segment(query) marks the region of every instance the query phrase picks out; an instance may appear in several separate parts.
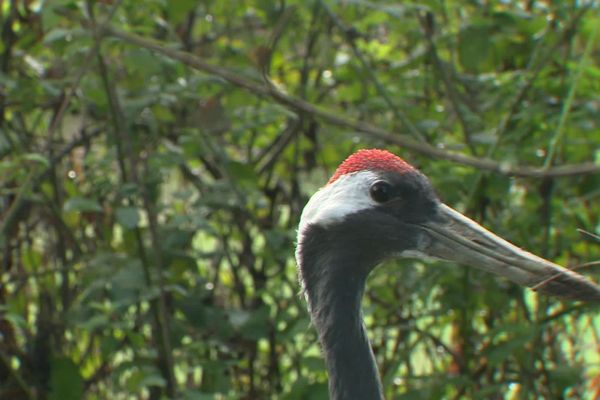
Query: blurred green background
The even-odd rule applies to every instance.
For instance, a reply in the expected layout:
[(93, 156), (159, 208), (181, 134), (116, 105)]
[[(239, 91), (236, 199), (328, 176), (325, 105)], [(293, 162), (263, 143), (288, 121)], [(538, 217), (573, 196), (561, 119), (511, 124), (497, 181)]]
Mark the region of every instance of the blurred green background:
[[(132, 1), (17, 0), (0, 2), (0, 254), (0, 399), (325, 399), (328, 380), (296, 278), (294, 254), (295, 229), (304, 203), (350, 152), (363, 147), (385, 147), (420, 168), (431, 179), (442, 200), (524, 248), (571, 268), (600, 259), (600, 240), (578, 230), (600, 235), (600, 10), (595, 2), (429, 0), (420, 2), (348, 0)], [(600, 399), (600, 319), (597, 308), (548, 298), (471, 269), (447, 263), (409, 260), (384, 264), (371, 276), (363, 308), (388, 399)], [(598, 282), (599, 270), (588, 266), (579, 270)]]

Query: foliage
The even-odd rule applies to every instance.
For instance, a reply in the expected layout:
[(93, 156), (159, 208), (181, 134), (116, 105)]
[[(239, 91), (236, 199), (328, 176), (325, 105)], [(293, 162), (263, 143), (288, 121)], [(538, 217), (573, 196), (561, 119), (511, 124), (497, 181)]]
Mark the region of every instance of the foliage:
[[(598, 241), (576, 230), (600, 234), (599, 36), (600, 14), (593, 2), (446, 1), (394, 2), (357, 0), (273, 1), (58, 0), (45, 2), (1, 2), (0, 149), (2, 281), (0, 287), (0, 397), (35, 399), (175, 398), (190, 399), (325, 399), (326, 373), (296, 279), (294, 255), (295, 228), (304, 203), (346, 155), (361, 147), (386, 147), (423, 169), (445, 201), (527, 249), (570, 267), (600, 258)], [(593, 308), (539, 296), (477, 271), (451, 265), (410, 260), (381, 266), (370, 279), (364, 311), (388, 398), (542, 398), (597, 399), (600, 391), (600, 319)], [(163, 51), (154, 51), (104, 30), (105, 24), (155, 41)], [(167, 53), (176, 48), (212, 66), (212, 72)], [(597, 165), (580, 173), (575, 167), (594, 160)], [(353, 121), (379, 127), (377, 135)], [(565, 167), (566, 176), (551, 175), (555, 167)], [(600, 276), (590, 268), (584, 271), (598, 281)]]

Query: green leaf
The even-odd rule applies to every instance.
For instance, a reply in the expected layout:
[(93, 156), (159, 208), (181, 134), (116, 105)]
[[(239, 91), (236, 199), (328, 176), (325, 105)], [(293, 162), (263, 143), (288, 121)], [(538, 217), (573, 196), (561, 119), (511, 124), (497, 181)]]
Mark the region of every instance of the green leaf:
[(133, 291), (137, 292), (147, 287), (146, 286), (144, 271), (140, 261), (135, 259), (126, 264), (114, 274), (112, 276), (111, 280), (113, 288), (113, 292), (118, 293), (122, 291)]
[(554, 386), (558, 386), (558, 392), (563, 392), (568, 388), (573, 386), (583, 381), (584, 379), (584, 372), (580, 366), (576, 365), (575, 366), (569, 365), (559, 365), (553, 370), (549, 371), (550, 380)]
[(41, 8), (41, 18), (43, 29), (47, 31), (59, 24), (64, 17), (58, 13), (59, 11), (63, 11), (67, 9), (75, 7), (75, 1), (71, 0), (54, 0), (51, 2), (49, 2)]
[(186, 400), (214, 400), (216, 396), (212, 394), (207, 393), (196, 390), (190, 389), (188, 389), (183, 392), (183, 399)]
[(27, 161), (32, 161), (36, 163), (42, 164), (44, 167), (48, 167), (50, 164), (48, 159), (44, 155), (37, 153), (29, 153), (24, 155), (23, 154), (23, 159)]
[(50, 387), (50, 394), (48, 397), (49, 400), (78, 400), (82, 399), (84, 388), (83, 380), (79, 370), (75, 363), (70, 358), (64, 357), (57, 357), (52, 360), (51, 364)]
[(71, 34), (71, 30), (64, 29), (60, 28), (55, 28), (57, 29), (53, 29), (46, 33), (44, 37), (44, 41), (42, 41), (46, 44), (50, 44), (55, 41), (61, 41), (63, 40)]
[(248, 188), (255, 188), (258, 184), (258, 176), (252, 166), (238, 162), (234, 161), (227, 162), (227, 169), (232, 178), (235, 180), (238, 185)]
[(194, 9), (198, 3), (196, 0), (178, 0), (176, 1), (170, 1), (166, 4), (168, 4), (168, 11), (173, 23), (178, 23), (182, 21), (185, 17), (187, 13)]
[(118, 207), (115, 211), (115, 216), (118, 223), (122, 226), (127, 229), (132, 229), (138, 226), (140, 219), (138, 209), (135, 207)]
[(65, 202), (63, 209), (66, 212), (73, 212), (71, 211), (80, 212), (102, 212), (103, 210), (99, 203), (95, 200), (81, 197), (72, 197)]
[[(508, 358), (515, 355), (524, 350), (527, 343), (533, 339), (537, 331), (537, 327), (533, 325), (522, 324), (515, 326), (507, 326), (503, 333), (507, 333), (509, 337), (501, 342), (491, 345), (485, 352), (487, 359), (491, 365), (496, 365), (502, 362)], [(496, 335), (504, 331), (498, 330)]]
[(491, 28), (486, 25), (472, 25), (465, 28), (461, 33), (458, 49), (459, 59), (463, 67), (469, 71), (476, 72), (482, 72), (488, 64), (491, 54), (491, 50), (492, 44), (490, 40)]
[(269, 321), (269, 309), (266, 307), (262, 307), (250, 313), (246, 312), (238, 312), (237, 315), (242, 317), (230, 321), (234, 327), (238, 327), (242, 336), (248, 339), (257, 340), (265, 337), (268, 335)]
[(103, 328), (111, 325), (108, 316), (101, 314), (95, 314), (88, 319), (82, 322), (77, 324), (80, 328), (90, 331), (92, 331), (98, 328)]
[(126, 381), (126, 385), (130, 391), (134, 392), (138, 392), (143, 389), (149, 386), (154, 386), (163, 387), (167, 384), (165, 380), (160, 373), (156, 368), (145, 366), (147, 367), (136, 368)]
[(233, 310), (229, 312), (229, 320), (232, 326), (237, 329), (241, 329), (248, 321), (249, 320), (251, 315), (249, 311), (243, 310)]
[[(123, 61), (126, 67), (133, 72), (138, 72), (143, 75), (151, 75), (159, 72), (161, 68), (161, 59), (152, 53), (145, 49), (133, 49), (129, 51)], [(155, 93), (149, 93), (148, 96), (138, 96), (133, 99), (128, 99), (127, 105), (134, 105), (134, 103), (139, 103), (140, 108), (156, 102), (157, 98)], [(178, 3), (178, 1), (172, 3)], [(144, 82), (140, 82), (142, 85)]]
[(302, 365), (313, 371), (325, 371), (325, 364), (323, 358), (319, 356), (320, 357), (314, 356), (307, 356), (302, 359)]
[(226, 392), (231, 386), (229, 375), (227, 371), (227, 366), (225, 363), (216, 361), (207, 361), (202, 364), (204, 376), (204, 380), (203, 389), (207, 391), (222, 392)]

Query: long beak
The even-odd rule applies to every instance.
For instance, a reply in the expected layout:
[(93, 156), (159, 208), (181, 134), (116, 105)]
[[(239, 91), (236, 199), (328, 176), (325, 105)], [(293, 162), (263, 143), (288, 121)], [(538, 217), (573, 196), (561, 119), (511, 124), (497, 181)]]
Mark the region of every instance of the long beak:
[(527, 286), (540, 292), (571, 299), (591, 301), (600, 301), (600, 287), (581, 275), (523, 250), (490, 232), (475, 222), (449, 207), (443, 204), (438, 208), (442, 218), (419, 225), (430, 236), (431, 241), (426, 249), (421, 250), (430, 256), (463, 264), (478, 268), (506, 278), (521, 285)]

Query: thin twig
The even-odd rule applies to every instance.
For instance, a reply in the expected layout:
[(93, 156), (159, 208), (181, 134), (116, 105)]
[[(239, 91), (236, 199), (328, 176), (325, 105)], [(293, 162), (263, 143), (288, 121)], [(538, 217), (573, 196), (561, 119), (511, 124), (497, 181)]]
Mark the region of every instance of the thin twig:
[[(561, 272), (553, 275), (552, 275), (544, 280), (535, 285), (530, 288), (535, 291), (540, 288), (553, 281), (559, 277), (563, 275), (563, 273)], [(568, 269), (574, 271), (580, 269), (595, 266), (600, 266), (600, 261), (593, 261), (591, 262), (587, 262)]]
[(595, 240), (596, 241), (600, 242), (600, 236), (582, 229), (578, 228), (577, 227), (577, 231), (581, 234), (585, 236), (587, 236)]

